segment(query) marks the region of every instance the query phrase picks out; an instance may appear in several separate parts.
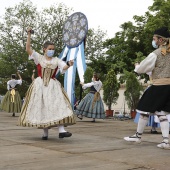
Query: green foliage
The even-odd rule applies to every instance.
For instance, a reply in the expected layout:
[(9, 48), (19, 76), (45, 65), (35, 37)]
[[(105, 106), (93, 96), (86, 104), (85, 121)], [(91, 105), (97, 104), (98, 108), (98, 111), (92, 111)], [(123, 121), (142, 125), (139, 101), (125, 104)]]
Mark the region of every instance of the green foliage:
[(91, 29), (88, 30), (88, 32), (85, 45), (85, 51), (86, 59), (93, 61), (94, 60), (99, 58), (103, 58), (104, 54), (103, 42), (104, 42), (106, 36), (106, 32), (102, 31), (99, 27), (97, 30)]
[(91, 67), (87, 67), (84, 75), (84, 81), (87, 82), (91, 82), (92, 80), (93, 75), (94, 71)]
[(76, 100), (79, 100), (82, 94), (83, 98), (84, 96), (84, 92), (83, 94), (82, 89), (80, 83), (80, 81), (77, 70), (76, 72), (76, 76), (75, 83), (75, 94)]
[(87, 60), (90, 61), (87, 65), (92, 68), (95, 72), (100, 73), (101, 79), (102, 81), (105, 73), (106, 75), (107, 73), (107, 65), (105, 63), (105, 46), (104, 48), (103, 44), (106, 38), (106, 33), (99, 28), (97, 30), (91, 29), (88, 30), (88, 32), (86, 40), (85, 51), (85, 55)]
[(141, 93), (143, 90), (143, 89), (142, 85), (141, 85), (136, 77), (137, 76), (133, 73), (132, 72), (124, 71), (124, 77), (126, 81), (126, 89), (124, 93), (125, 97), (125, 99), (130, 110), (135, 110), (139, 101), (141, 94)]
[[(43, 54), (42, 47), (43, 43), (48, 40), (53, 41), (56, 47), (55, 54), (58, 57), (64, 46), (62, 39), (62, 32), (63, 26), (68, 16), (73, 11), (62, 3), (52, 5), (51, 7), (42, 9), (43, 10), (39, 11), (37, 9), (30, 0), (24, 0), (13, 7), (7, 8), (5, 13), (0, 22), (0, 94), (6, 94), (6, 84), (12, 74), (16, 73), (18, 69), (20, 71), (23, 82), (22, 86), (19, 86), (19, 91), (21, 88), (21, 96), (24, 97), (28, 87), (31, 83), (32, 70), (37, 68), (32, 60), (28, 60), (28, 55), (25, 50), (25, 47), (27, 35), (26, 31), (27, 27), (32, 27), (35, 33), (32, 36), (32, 42), (31, 42), (33, 49)], [(97, 57), (103, 56), (103, 48), (102, 46), (103, 40), (106, 34), (98, 28), (96, 32), (94, 29), (89, 29), (88, 34), (86, 38), (86, 50), (85, 54), (87, 59), (94, 57), (96, 62), (92, 65), (96, 69), (98, 68)], [(76, 95), (79, 95), (80, 87), (78, 73), (76, 79), (76, 83), (75, 87)], [(63, 85), (63, 81), (64, 75), (60, 75), (58, 79)], [(104, 62), (102, 61), (99, 72), (102, 72)]]
[[(107, 50), (106, 49), (106, 54), (105, 67), (109, 70), (111, 67), (114, 68), (116, 74), (119, 74), (124, 72), (124, 70), (131, 72), (134, 70), (134, 63), (139, 62), (140, 62), (154, 50), (151, 44), (153, 35), (153, 32), (158, 28), (163, 26), (167, 26), (170, 30), (170, 0), (153, 0), (153, 5), (149, 7), (147, 13), (146, 11), (144, 15), (140, 16), (135, 15), (133, 18), (135, 22), (126, 22), (121, 25), (121, 31), (117, 32), (114, 38), (108, 39), (104, 42), (104, 46)], [(144, 75), (140, 75), (140, 78), (145, 78), (147, 81), (148, 77), (148, 76)]]
[(104, 45), (107, 49), (106, 54), (107, 55), (106, 60), (106, 64), (108, 69), (112, 68), (110, 67), (114, 68), (116, 74), (124, 73), (123, 72), (124, 70), (131, 71), (134, 69), (134, 63), (137, 57), (137, 52), (139, 52), (143, 50), (143, 48), (142, 44), (139, 44), (137, 36), (138, 32), (137, 28), (131, 23), (133, 22), (128, 22), (121, 25), (122, 30), (121, 32), (117, 32), (115, 37), (111, 39), (106, 40), (104, 44)]
[(27, 36), (26, 29), (31, 26), (36, 33), (32, 36), (32, 43), (33, 49), (41, 53), (42, 53), (42, 46), (45, 41), (49, 40), (54, 42), (56, 47), (55, 55), (58, 56), (61, 52), (63, 48), (64, 44), (62, 42), (62, 27), (67, 17), (71, 10), (61, 3), (60, 4), (56, 4), (47, 9), (46, 8), (41, 12), (37, 11), (37, 8), (33, 5), (31, 1), (27, 0), (22, 0), (24, 1), (12, 8), (7, 8), (5, 14), (2, 18), (0, 25), (0, 85), (0, 93), (5, 95), (6, 91), (6, 83), (10, 78), (11, 74), (16, 73), (18, 69), (20, 71), (23, 82), (22, 86), (19, 88), (21, 92), (21, 97), (25, 96), (25, 93), (31, 83), (32, 70), (36, 68), (36, 67), (33, 61), (28, 60), (28, 55), (25, 49), (26, 40)]
[(119, 96), (118, 91), (120, 87), (119, 83), (118, 83), (116, 75), (113, 69), (109, 70), (107, 75), (106, 76), (105, 81), (103, 83), (103, 99), (105, 103), (108, 107), (109, 110), (111, 110), (111, 108), (112, 104), (116, 104), (116, 102)]
[[(85, 72), (84, 75), (84, 82), (86, 83), (90, 83), (92, 80), (93, 75), (94, 71), (91, 67), (87, 67)], [(84, 89), (82, 95), (82, 99), (88, 92), (89, 94), (90, 89), (91, 88), (86, 88), (88, 89)], [(78, 86), (77, 87), (78, 89)]]

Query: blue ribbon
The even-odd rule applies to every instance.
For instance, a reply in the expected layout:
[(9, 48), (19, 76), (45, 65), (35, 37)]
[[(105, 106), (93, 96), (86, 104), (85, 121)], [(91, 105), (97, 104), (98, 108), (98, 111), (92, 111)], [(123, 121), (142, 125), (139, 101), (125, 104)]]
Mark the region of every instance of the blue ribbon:
[[(79, 46), (72, 48), (68, 48), (66, 45), (65, 47), (59, 56), (59, 58), (65, 61), (75, 60), (73, 66), (69, 68), (66, 72), (64, 76), (64, 88), (67, 93), (71, 103), (72, 107), (74, 107), (75, 95), (75, 87), (76, 69), (77, 69), (80, 81), (83, 82), (84, 82), (84, 73), (86, 69), (87, 66), (86, 65), (84, 51), (84, 42), (82, 42)], [(56, 78), (58, 77), (60, 73), (59, 70), (58, 70), (56, 74)]]

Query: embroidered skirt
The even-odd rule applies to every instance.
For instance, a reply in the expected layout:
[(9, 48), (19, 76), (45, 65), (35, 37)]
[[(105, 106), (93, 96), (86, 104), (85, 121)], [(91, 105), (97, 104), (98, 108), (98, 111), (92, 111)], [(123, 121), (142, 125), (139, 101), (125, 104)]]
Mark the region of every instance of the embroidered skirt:
[(94, 103), (94, 106), (93, 104), (94, 94), (92, 93), (88, 93), (81, 101), (77, 107), (76, 111), (74, 112), (78, 115), (82, 115), (86, 117), (91, 118), (103, 119), (105, 118), (105, 114), (104, 107), (101, 97)]
[(18, 125), (23, 126), (34, 127), (43, 128), (52, 127), (60, 125), (71, 125), (76, 123), (76, 120), (70, 103), (68, 97), (66, 93), (59, 82), (59, 81), (51, 79), (50, 80), (48, 86), (44, 86), (43, 81), (40, 77), (39, 77), (34, 80), (34, 81), (30, 86), (26, 94), (25, 100), (23, 105), (19, 119)]
[(7, 92), (2, 101), (1, 105), (1, 109), (7, 112), (12, 113), (20, 113), (21, 111), (22, 103), (20, 95), (18, 91), (16, 90), (15, 89), (15, 94), (13, 95), (12, 96), (11, 91), (7, 91)]

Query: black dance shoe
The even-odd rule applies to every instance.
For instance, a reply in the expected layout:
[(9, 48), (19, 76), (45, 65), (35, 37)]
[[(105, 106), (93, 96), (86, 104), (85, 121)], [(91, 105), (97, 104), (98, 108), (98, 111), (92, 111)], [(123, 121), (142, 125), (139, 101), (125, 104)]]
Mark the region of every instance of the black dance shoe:
[(48, 140), (48, 136), (42, 136), (42, 140)]
[(62, 132), (64, 133), (59, 133), (59, 138), (70, 137), (72, 136), (72, 133), (68, 132)]
[(155, 130), (156, 131), (151, 130), (151, 134), (157, 134), (159, 133)]
[(95, 122), (95, 118), (93, 118), (91, 122)]
[(77, 116), (81, 121), (83, 118), (81, 115), (77, 115)]

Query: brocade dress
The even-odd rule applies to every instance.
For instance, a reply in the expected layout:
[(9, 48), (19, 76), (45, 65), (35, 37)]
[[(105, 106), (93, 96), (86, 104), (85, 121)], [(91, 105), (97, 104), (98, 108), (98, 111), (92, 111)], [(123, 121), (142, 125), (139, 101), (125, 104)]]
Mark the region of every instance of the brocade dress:
[(33, 50), (33, 54), (29, 57), (29, 59), (33, 59), (36, 65), (37, 65), (38, 73), (38, 77), (33, 81), (28, 90), (26, 94), (25, 101), (23, 105), (19, 119), (19, 125), (22, 126), (34, 127), (43, 128), (48, 128), (60, 125), (71, 125), (76, 123), (76, 120), (69, 100), (67, 95), (59, 81), (55, 79), (55, 75), (58, 68), (58, 67), (62, 70), (66, 63), (56, 57), (53, 57), (50, 61), (46, 60), (45, 56), (42, 55), (34, 51)]

